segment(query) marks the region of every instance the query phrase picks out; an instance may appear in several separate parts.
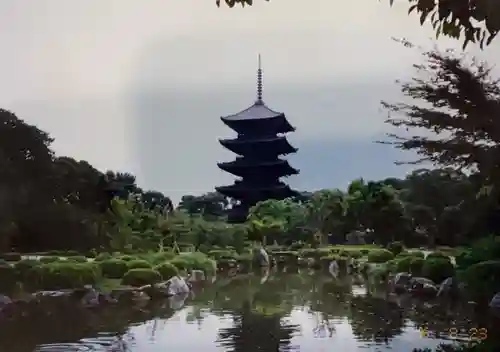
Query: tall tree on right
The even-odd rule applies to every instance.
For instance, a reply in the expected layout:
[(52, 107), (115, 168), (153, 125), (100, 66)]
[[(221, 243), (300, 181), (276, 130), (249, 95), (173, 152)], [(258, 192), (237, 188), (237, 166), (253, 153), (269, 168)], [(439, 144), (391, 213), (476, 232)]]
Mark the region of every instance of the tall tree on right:
[[(469, 65), (463, 56), (458, 55), (451, 51), (441, 52), (434, 50), (422, 52), (427, 62), (420, 65), (414, 65), (417, 71), (417, 77), (401, 85), (403, 94), (413, 99), (413, 103), (395, 103), (381, 102), (389, 112), (389, 118), (385, 121), (395, 127), (401, 128), (407, 131), (404, 135), (389, 134), (389, 140), (381, 143), (391, 144), (400, 149), (414, 151), (421, 157), (417, 160), (409, 162), (413, 164), (430, 163), (438, 166), (475, 173), (481, 180), (488, 192), (489, 206), (497, 207), (500, 194), (500, 80), (493, 78), (491, 69), (486, 63), (473, 60)], [(410, 42), (401, 41), (406, 47), (414, 47)]]

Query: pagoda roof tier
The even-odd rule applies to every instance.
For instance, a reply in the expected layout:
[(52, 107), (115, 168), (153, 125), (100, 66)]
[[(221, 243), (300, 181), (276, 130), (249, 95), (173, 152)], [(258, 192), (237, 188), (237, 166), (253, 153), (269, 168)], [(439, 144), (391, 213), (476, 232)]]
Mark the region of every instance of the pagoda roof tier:
[(235, 160), (236, 161), (218, 163), (219, 168), (232, 174), (241, 177), (248, 176), (252, 174), (261, 174), (272, 175), (279, 177), (295, 175), (299, 173), (299, 171), (291, 166), (286, 160), (278, 159), (271, 161), (258, 161), (240, 157)]
[(296, 191), (292, 190), (289, 186), (281, 182), (273, 185), (263, 186), (258, 186), (237, 181), (233, 185), (216, 187), (216, 190), (220, 193), (228, 197), (240, 200), (253, 200), (255, 203), (257, 200), (274, 199), (283, 199), (294, 196), (296, 195)]
[(236, 139), (219, 139), (219, 141), (224, 147), (237, 154), (242, 155), (268, 155), (272, 154), (279, 155), (283, 155), (297, 152), (298, 149), (293, 147), (284, 136), (275, 136), (271, 137), (265, 137), (249, 139), (239, 137)]
[(260, 133), (264, 130), (270, 133), (286, 133), (295, 131), (294, 127), (290, 125), (284, 113), (278, 112), (271, 109), (261, 100), (257, 100), (253, 105), (235, 114), (221, 117), (221, 120), (230, 128), (241, 134), (256, 134)]

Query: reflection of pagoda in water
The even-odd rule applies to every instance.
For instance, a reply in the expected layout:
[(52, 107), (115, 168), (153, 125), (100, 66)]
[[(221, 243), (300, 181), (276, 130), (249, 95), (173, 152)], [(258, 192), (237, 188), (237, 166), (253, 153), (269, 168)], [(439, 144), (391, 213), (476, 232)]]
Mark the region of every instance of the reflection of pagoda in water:
[(273, 111), (262, 100), (262, 70), (259, 54), (259, 61), (257, 87), (257, 99), (253, 105), (246, 109), (233, 115), (226, 116), (221, 118), (224, 123), (238, 134), (237, 139), (221, 139), (220, 143), (225, 147), (238, 155), (235, 161), (218, 163), (219, 168), (241, 178), (232, 185), (216, 187), (218, 192), (237, 201), (229, 216), (229, 221), (236, 222), (241, 222), (245, 220), (250, 207), (261, 201), (269, 199), (283, 199), (297, 195), (286, 183), (279, 180), (283, 177), (298, 174), (299, 171), (290, 166), (287, 160), (280, 158), (281, 155), (294, 153), (298, 150), (291, 146), (284, 134), (296, 130), (288, 122), (284, 113)]

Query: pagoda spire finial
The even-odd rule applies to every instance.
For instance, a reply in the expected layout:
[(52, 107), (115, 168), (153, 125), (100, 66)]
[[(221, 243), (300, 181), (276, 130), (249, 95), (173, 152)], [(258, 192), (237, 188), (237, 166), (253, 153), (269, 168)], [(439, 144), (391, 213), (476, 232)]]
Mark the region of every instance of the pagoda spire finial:
[(261, 56), (259, 52), (258, 57), (258, 61), (257, 80), (257, 99), (256, 103), (261, 104), (263, 103), (262, 96), (262, 73)]

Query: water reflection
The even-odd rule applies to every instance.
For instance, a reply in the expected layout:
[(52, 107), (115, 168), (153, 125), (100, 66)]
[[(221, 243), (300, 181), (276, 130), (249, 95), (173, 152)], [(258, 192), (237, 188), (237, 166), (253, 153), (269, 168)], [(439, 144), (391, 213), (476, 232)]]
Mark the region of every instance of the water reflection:
[[(374, 287), (365, 288), (360, 278), (350, 276), (336, 279), (312, 273), (292, 274), (270, 273), (265, 281), (260, 274), (217, 279), (213, 284), (198, 288), (192, 295), (151, 302), (141, 307), (128, 305), (104, 307), (92, 310), (71, 306), (57, 300), (26, 308), (24, 316), (0, 321), (0, 351), (19, 352), (57, 352), (61, 351), (96, 352), (152, 352), (169, 350), (192, 350), (244, 352), (256, 351), (273, 352), (298, 350), (308, 352), (342, 349), (353, 351), (371, 346), (377, 350), (386, 349), (409, 351), (414, 347), (433, 347), (450, 337), (450, 328), (457, 327), (457, 336), (471, 327), (486, 327), (485, 322), (470, 305), (445, 302), (422, 302), (407, 296), (392, 296)], [(436, 332), (443, 340), (423, 338), (418, 330), (419, 325)]]

